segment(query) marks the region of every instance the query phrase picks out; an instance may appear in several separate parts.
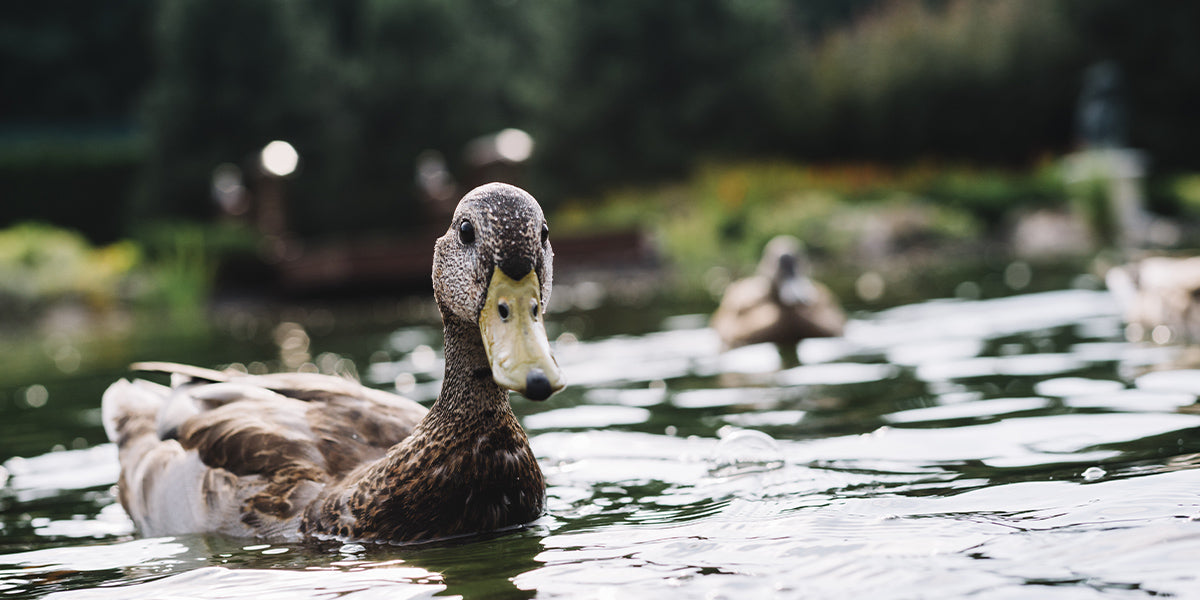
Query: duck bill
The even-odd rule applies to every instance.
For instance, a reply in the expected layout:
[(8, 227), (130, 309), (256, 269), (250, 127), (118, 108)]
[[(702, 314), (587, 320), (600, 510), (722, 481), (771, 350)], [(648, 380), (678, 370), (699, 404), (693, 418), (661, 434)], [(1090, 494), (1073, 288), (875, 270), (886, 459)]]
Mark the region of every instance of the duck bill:
[(482, 336), (494, 380), (500, 386), (520, 393), (532, 400), (544, 400), (564, 386), (561, 371), (551, 353), (543, 323), (539, 281), (533, 269), (521, 280), (514, 280), (497, 267), (494, 271), (479, 321)]
[(782, 280), (778, 284), (778, 292), (780, 301), (787, 306), (808, 306), (817, 301), (818, 291), (812, 280), (806, 277), (795, 275)]

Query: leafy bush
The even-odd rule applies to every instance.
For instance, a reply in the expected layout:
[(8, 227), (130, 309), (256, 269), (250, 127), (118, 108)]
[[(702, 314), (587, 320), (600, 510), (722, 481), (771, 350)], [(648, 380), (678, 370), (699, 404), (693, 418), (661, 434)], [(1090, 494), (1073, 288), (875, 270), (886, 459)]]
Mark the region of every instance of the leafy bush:
[(27, 223), (0, 231), (0, 302), (25, 311), (39, 303), (64, 299), (81, 299), (96, 307), (111, 306), (122, 297), (124, 283), (141, 261), (141, 253), (135, 244), (125, 241), (98, 248), (94, 247), (78, 233), (39, 223)]

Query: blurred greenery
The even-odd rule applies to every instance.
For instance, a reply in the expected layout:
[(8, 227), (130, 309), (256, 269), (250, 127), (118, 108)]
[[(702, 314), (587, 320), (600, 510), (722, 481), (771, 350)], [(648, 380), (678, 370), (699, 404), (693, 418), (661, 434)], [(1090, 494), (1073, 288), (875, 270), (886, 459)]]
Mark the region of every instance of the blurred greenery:
[[(258, 236), (244, 228), (225, 225), (205, 225), (181, 221), (152, 223), (138, 230), (133, 238), (97, 247), (76, 231), (36, 222), (23, 223), (0, 231), (0, 320), (0, 330), (15, 327), (22, 330), (41, 324), (53, 329), (63, 327), (52, 320), (65, 317), (65, 313), (56, 314), (54, 310), (69, 307), (81, 314), (105, 318), (135, 305), (149, 309), (177, 327), (200, 323), (214, 288), (219, 262), (252, 256), (257, 252)], [(66, 326), (76, 322), (76, 316), (66, 316)]]
[(1200, 116), (1182, 100), (1200, 93), (1200, 46), (1189, 24), (1200, 21), (1200, 7), (1187, 3), (1145, 5), (1117, 0), (905, 1), (698, 0), (657, 2), (366, 0), (123, 0), (105, 4), (53, 0), (37, 3), (6, 3), (0, 10), (0, 69), (10, 92), (0, 100), (0, 183), (14, 192), (0, 213), (0, 225), (41, 217), (79, 229), (98, 242), (129, 234), (138, 220), (211, 218), (216, 211), (209, 189), (213, 167), (231, 161), (252, 175), (254, 154), (272, 139), (288, 139), (300, 152), (303, 167), (289, 187), (292, 228), (305, 235), (418, 228), (422, 215), (413, 180), (413, 160), (424, 149), (440, 150), (461, 179), (471, 184), (460, 150), (473, 137), (514, 126), (533, 132), (539, 148), (523, 182), (547, 203), (632, 185), (679, 179), (700, 165), (725, 160), (873, 161), (900, 165), (927, 160), (1023, 166), (1070, 149), (1083, 68), (1101, 59), (1116, 61), (1125, 76), (1133, 146), (1146, 149), (1162, 172), (1200, 169), (1192, 144), (1200, 130)]
[(139, 246), (145, 249), (147, 260), (140, 274), (140, 284), (135, 301), (143, 305), (166, 309), (169, 317), (179, 323), (198, 322), (204, 313), (215, 286), (221, 262), (244, 260), (256, 254), (258, 241), (257, 235), (245, 228), (229, 225), (205, 225), (183, 221), (163, 221), (139, 228), (135, 236)]
[(1200, 218), (1200, 175), (1193, 174), (1179, 177), (1173, 180), (1171, 192), (1180, 199), (1181, 203), (1190, 214), (1191, 218)]
[[(1052, 174), (929, 165), (896, 169), (867, 164), (826, 166), (758, 162), (742, 164), (709, 164), (682, 182), (656, 187), (633, 187), (609, 193), (594, 205), (586, 201), (568, 201), (553, 216), (558, 234), (637, 227), (653, 232), (668, 258), (686, 280), (700, 281), (712, 266), (743, 273), (754, 266), (765, 243), (778, 234), (793, 234), (804, 240), (808, 250), (827, 266), (853, 263), (868, 267), (885, 257), (872, 253), (869, 243), (891, 244), (892, 249), (903, 250), (984, 239), (993, 227), (993, 200), (997, 195), (1013, 198), (1032, 189), (1046, 196), (1063, 187)], [(955, 193), (968, 180), (982, 183), (968, 195)]]
[(132, 196), (145, 151), (144, 141), (135, 136), (94, 134), (74, 135), (56, 134), (0, 144), (0, 182), (5, 198), (0, 204), (0, 226), (25, 221), (50, 222), (82, 231), (93, 241), (113, 242), (129, 231), (128, 216), (123, 209)]
[[(1061, 205), (1066, 195), (1054, 171), (1059, 157), (1078, 148), (1074, 126), (1085, 68), (1104, 59), (1121, 69), (1131, 145), (1151, 156), (1150, 205), (1162, 214), (1195, 215), (1200, 115), (1187, 101), (1200, 93), (1200, 42), (1191, 25), (1200, 21), (1200, 4), (1109, 0), (696, 0), (642, 1), (414, 0), (48, 0), (0, 5), (0, 70), (6, 93), (0, 96), (0, 228), (35, 219), (81, 233), (94, 244), (134, 238), (146, 253), (144, 297), (182, 308), (209, 287), (222, 256), (252, 254), (253, 241), (223, 242), (210, 180), (216, 165), (237, 164), (250, 197), (265, 192), (256, 154), (269, 140), (286, 139), (300, 152), (300, 169), (286, 181), (289, 228), (303, 240), (401, 234), (426, 227), (430, 215), (415, 186), (414, 161), (423, 150), (438, 150), (464, 187), (478, 183), (462, 152), (469, 140), (511, 126), (530, 131), (538, 147), (518, 181), (576, 229), (654, 222), (669, 252), (695, 261), (746, 264), (766, 237), (783, 230), (804, 235), (815, 251), (836, 255), (853, 251), (852, 236), (879, 211), (949, 238), (996, 235), (1016, 210)], [(647, 215), (646, 206), (662, 206), (669, 219)]]
[(36, 303), (48, 300), (73, 299), (98, 307), (112, 306), (121, 296), (123, 282), (141, 262), (142, 255), (136, 244), (126, 241), (99, 248), (93, 247), (81, 234), (38, 223), (25, 223), (0, 232), (0, 304), (8, 314), (27, 314)]

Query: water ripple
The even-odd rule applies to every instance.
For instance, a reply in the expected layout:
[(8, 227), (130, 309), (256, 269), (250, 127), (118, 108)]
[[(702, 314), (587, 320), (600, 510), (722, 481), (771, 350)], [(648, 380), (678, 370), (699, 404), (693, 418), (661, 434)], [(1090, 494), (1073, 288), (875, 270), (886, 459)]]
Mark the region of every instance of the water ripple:
[(46, 598), (77, 600), (127, 600), (173, 598), (204, 598), (210, 600), (291, 600), (298, 597), (363, 600), (432, 598), (447, 587), (439, 583), (441, 576), (412, 566), (354, 571), (285, 571), (250, 569), (233, 569), (211, 566), (196, 569), (154, 581), (125, 586), (77, 590), (52, 594)]
[[(1193, 403), (1200, 394), (1200, 371), (1181, 368), (1182, 350), (1123, 341), (1113, 300), (1107, 293), (1073, 290), (982, 301), (941, 300), (856, 315), (844, 337), (800, 343), (801, 366), (784, 367), (773, 346), (762, 344), (724, 353), (701, 315), (669, 320), (665, 331), (587, 340), (564, 334), (554, 347), (572, 387), (543, 406), (514, 399), (548, 483), (547, 513), (527, 528), (417, 546), (279, 544), (198, 536), (130, 540), (131, 524), (108, 489), (116, 478), (115, 449), (109, 445), (6, 462), (10, 478), (0, 493), (0, 530), (9, 551), (39, 548), (0, 556), (0, 596), (76, 598), (221, 598), (616, 597), (645, 598), (1006, 597), (1195, 595), (1200, 541), (1200, 418)], [(369, 350), (368, 380), (430, 398), (437, 390), (436, 330), (403, 330)]]

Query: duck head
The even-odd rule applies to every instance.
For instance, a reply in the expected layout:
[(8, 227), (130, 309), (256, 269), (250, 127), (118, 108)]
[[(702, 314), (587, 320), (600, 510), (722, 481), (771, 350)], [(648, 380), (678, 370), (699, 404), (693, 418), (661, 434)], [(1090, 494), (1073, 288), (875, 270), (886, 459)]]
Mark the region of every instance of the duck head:
[(771, 283), (772, 296), (783, 306), (808, 306), (817, 300), (818, 291), (809, 276), (811, 267), (802, 243), (794, 236), (782, 235), (771, 239), (764, 249), (758, 268), (758, 273), (768, 279)]
[(560, 369), (551, 354), (543, 323), (543, 315), (552, 287), (553, 253), (548, 237), (549, 228), (541, 208), (535, 199), (521, 188), (493, 182), (469, 191), (459, 202), (447, 233), (436, 241), (433, 280), (435, 297), (445, 320), (455, 319), (478, 327), (494, 381), (502, 388), (516, 391), (533, 400), (543, 400), (564, 386)]

